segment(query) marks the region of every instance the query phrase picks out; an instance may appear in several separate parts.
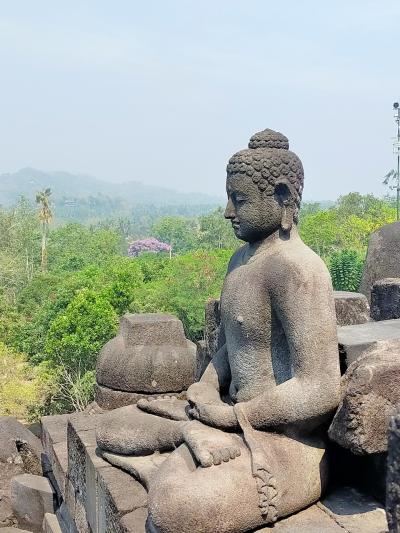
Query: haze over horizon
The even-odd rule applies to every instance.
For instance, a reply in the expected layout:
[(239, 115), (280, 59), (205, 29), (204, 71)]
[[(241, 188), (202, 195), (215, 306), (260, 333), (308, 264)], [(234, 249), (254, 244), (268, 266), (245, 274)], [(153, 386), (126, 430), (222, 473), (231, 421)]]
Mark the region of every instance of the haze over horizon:
[(395, 134), (392, 103), (400, 98), (396, 43), (400, 6), (399, 1), (341, 0), (328, 5), (315, 0), (287, 1), (284, 8), (269, 0), (202, 2), (172, 0), (141, 3), (121, 0), (112, 4), (103, 0), (70, 1), (66, 4), (40, 1), (17, 0), (3, 3), (0, 18), (0, 69), (4, 73), (0, 109), (2, 120), (0, 174), (26, 167), (91, 175), (110, 182), (137, 181), (187, 192), (200, 192), (224, 197), (226, 160), (236, 151), (245, 148), (252, 133), (268, 127), (288, 135), (291, 147), (303, 161), (306, 177), (304, 195), (305, 200), (332, 200), (351, 191), (384, 195), (388, 190), (381, 184), (384, 175), (394, 166), (391, 139)]

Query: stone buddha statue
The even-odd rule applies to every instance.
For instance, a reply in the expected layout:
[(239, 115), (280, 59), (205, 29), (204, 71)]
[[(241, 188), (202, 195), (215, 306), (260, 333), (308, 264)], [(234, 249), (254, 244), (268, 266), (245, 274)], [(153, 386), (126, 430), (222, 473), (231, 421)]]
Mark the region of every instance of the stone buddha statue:
[(226, 188), (228, 199), (225, 215), (231, 222), (236, 236), (246, 243), (231, 257), (221, 295), (221, 324), (226, 341), (213, 358), (199, 381), (188, 388), (186, 401), (170, 398), (139, 400), (137, 405), (120, 408), (105, 414), (97, 434), (98, 444), (109, 461), (132, 472), (144, 482), (149, 491), (149, 531), (168, 533), (184, 533), (245, 532), (272, 523), (317, 501), (326, 485), (328, 473), (324, 426), (338, 404), (340, 378), (334, 303), (330, 276), (322, 260), (302, 242), (296, 229), (304, 179), (302, 163), (289, 148), (288, 138), (277, 132), (266, 129), (250, 138), (249, 148), (234, 154), (228, 163)]

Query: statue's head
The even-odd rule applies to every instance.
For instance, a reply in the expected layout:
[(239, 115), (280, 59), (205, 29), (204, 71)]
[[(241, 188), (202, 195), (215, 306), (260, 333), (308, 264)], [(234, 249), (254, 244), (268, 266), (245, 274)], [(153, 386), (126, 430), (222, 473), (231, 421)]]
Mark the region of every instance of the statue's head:
[(280, 133), (267, 129), (252, 136), (249, 143), (249, 148), (236, 153), (230, 158), (227, 168), (227, 188), (228, 202), (225, 213), (225, 217), (231, 220), (234, 231), (237, 237), (248, 242), (253, 242), (263, 239), (280, 229), (285, 233), (289, 233), (293, 224), (297, 224), (303, 186), (304, 176), (303, 166), (297, 155), (290, 151), (288, 139)]

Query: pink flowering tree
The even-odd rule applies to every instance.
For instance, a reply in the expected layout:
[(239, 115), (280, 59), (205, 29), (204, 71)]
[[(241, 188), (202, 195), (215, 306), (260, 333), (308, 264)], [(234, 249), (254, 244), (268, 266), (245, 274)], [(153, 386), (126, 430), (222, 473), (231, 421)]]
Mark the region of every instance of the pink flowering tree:
[(171, 255), (171, 246), (168, 244), (157, 240), (156, 238), (151, 237), (145, 239), (137, 240), (131, 243), (128, 248), (128, 257), (137, 257), (140, 253), (147, 252), (154, 253), (167, 252)]

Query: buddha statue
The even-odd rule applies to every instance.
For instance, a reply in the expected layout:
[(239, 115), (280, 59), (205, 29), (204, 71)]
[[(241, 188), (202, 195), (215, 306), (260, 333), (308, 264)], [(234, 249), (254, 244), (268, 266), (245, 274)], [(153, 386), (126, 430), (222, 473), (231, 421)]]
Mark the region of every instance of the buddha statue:
[(340, 378), (334, 302), (330, 276), (322, 260), (301, 241), (297, 226), (304, 176), (301, 161), (289, 148), (288, 138), (278, 132), (265, 130), (252, 136), (248, 148), (233, 155), (228, 164), (226, 187), (228, 200), (225, 215), (231, 222), (236, 236), (245, 243), (231, 258), (221, 293), (221, 321), (225, 342), (214, 356), (199, 381), (188, 388), (186, 401), (167, 397), (152, 401), (139, 400), (138, 404), (114, 410), (104, 415), (97, 433), (98, 445), (107, 460), (132, 472), (147, 485), (149, 508), (148, 530), (163, 533), (222, 533), (251, 531), (304, 508), (319, 499), (328, 480), (328, 465), (325, 439), (325, 426), (338, 404)]

